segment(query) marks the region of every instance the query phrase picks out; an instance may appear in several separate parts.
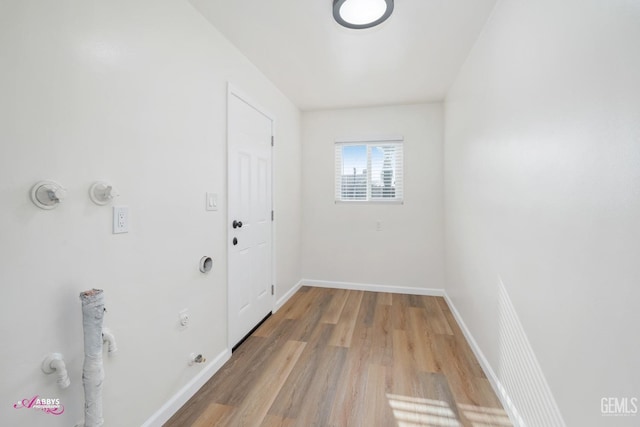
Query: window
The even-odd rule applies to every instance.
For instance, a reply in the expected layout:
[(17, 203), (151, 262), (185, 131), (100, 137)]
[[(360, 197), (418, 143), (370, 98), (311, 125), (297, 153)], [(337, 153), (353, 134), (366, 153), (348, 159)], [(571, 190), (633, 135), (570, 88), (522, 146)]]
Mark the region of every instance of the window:
[(368, 202), (403, 202), (403, 142), (402, 137), (384, 140), (347, 142), (335, 142), (335, 202), (351, 202), (355, 201)]

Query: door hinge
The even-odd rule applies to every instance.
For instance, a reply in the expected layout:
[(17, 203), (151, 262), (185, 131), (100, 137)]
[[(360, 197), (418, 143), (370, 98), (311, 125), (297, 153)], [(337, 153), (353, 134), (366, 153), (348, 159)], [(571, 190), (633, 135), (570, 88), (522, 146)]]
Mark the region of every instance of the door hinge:
[(271, 145), (273, 148), (274, 144), (274, 137), (272, 134), (271, 139)]
[(271, 214), (271, 220), (274, 221), (274, 212), (272, 209)]
[(271, 288), (271, 295), (274, 295), (274, 286), (272, 283)]

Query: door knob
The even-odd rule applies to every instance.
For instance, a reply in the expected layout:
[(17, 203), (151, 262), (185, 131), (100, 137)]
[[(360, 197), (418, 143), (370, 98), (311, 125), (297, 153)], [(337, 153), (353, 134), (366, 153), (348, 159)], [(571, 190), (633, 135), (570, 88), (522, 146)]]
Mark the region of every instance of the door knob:
[(243, 225), (241, 221), (234, 220), (232, 225), (234, 229), (237, 228), (242, 228)]
[(237, 245), (238, 241), (237, 238), (234, 237), (232, 242), (234, 246)]

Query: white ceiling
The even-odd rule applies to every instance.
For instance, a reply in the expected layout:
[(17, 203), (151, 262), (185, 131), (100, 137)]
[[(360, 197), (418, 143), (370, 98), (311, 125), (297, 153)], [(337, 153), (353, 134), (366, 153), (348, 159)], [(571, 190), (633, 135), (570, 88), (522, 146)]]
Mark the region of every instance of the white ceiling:
[(338, 25), (332, 18), (332, 0), (189, 0), (201, 13), (242, 52), (290, 99), (302, 110), (439, 101), (443, 99), (493, 9), (496, 0), (396, 0), (394, 14), (378, 28), (364, 30), (349, 30)]

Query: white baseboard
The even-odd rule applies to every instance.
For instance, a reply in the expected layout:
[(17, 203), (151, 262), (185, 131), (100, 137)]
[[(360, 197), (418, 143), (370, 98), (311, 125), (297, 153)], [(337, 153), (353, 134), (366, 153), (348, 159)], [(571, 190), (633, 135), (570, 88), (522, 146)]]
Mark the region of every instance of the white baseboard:
[(300, 288), (302, 285), (302, 281), (300, 281), (296, 284), (287, 292), (280, 298), (277, 300), (274, 309), (274, 313), (280, 309)]
[(443, 289), (420, 288), (414, 287), (394, 286), (375, 284), (368, 284), (349, 282), (341, 282), (303, 279), (300, 284), (316, 287), (334, 288), (338, 289), (357, 290), (376, 292), (398, 293), (415, 295), (438, 296), (444, 296), (445, 294)]
[(173, 396), (156, 412), (144, 422), (143, 427), (160, 427), (174, 415), (231, 357), (231, 351), (226, 349), (215, 357), (204, 369), (183, 387)]

